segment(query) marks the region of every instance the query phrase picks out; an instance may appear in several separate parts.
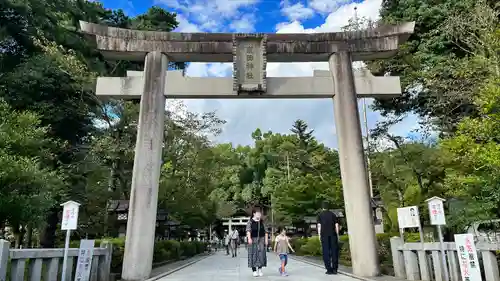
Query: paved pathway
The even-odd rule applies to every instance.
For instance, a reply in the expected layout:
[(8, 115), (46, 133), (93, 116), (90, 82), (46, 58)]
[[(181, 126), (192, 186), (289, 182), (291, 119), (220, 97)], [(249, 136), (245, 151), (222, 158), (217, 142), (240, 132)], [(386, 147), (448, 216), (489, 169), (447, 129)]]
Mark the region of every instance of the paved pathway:
[(277, 256), (272, 253), (268, 253), (268, 267), (263, 269), (264, 277), (253, 277), (251, 271), (247, 265), (247, 253), (245, 249), (239, 249), (239, 255), (236, 259), (219, 252), (192, 265), (171, 274), (157, 281), (229, 281), (266, 280), (271, 281), (278, 280), (301, 281), (360, 281), (344, 275), (325, 275), (325, 270), (319, 267), (298, 261), (290, 259), (287, 268), (289, 275), (288, 277), (283, 277), (278, 274), (278, 270), (280, 262)]

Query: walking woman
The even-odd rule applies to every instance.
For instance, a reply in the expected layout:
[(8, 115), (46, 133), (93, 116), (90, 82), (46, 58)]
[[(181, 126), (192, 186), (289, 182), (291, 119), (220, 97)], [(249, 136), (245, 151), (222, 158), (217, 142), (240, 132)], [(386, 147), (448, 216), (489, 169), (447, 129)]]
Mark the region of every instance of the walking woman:
[(268, 241), (268, 232), (262, 218), (262, 214), (260, 208), (256, 208), (252, 210), (252, 215), (246, 226), (246, 233), (248, 244), (248, 265), (252, 270), (254, 277), (263, 276), (262, 268), (267, 266), (267, 256), (266, 256)]

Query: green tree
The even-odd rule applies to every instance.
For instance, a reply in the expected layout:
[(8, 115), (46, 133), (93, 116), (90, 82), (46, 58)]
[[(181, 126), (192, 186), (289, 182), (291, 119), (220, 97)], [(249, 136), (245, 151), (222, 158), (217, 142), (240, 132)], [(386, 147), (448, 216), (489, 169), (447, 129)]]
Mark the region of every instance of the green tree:
[(220, 131), (220, 126), (225, 122), (216, 117), (214, 113), (197, 114), (187, 111), (182, 104), (175, 112), (167, 112), (165, 146), (163, 153), (163, 163), (160, 181), (159, 206), (166, 209), (172, 217), (188, 225), (195, 227), (206, 226), (215, 219), (216, 210), (213, 202), (207, 199), (214, 189), (212, 168), (214, 156), (209, 142), (208, 135), (217, 135)]
[(320, 209), (321, 201), (326, 200), (332, 201), (334, 207), (343, 207), (343, 201), (340, 180), (340, 172), (337, 152), (318, 143), (304, 121), (297, 120), (291, 130), (292, 134), (277, 134), (270, 132), (263, 134), (257, 129), (252, 135), (255, 141), (255, 145), (248, 157), (247, 163), (253, 177), (251, 181), (243, 182), (242, 198), (247, 202), (266, 206), (273, 209), (275, 217), (283, 221), (301, 220), (306, 216), (314, 215)]
[(442, 196), (447, 192), (444, 186), (447, 164), (442, 156), (442, 152), (436, 144), (419, 142), (404, 140), (400, 138), (392, 137), (392, 147), (383, 151), (376, 152), (372, 154), (370, 166), (373, 184), (375, 189), (375, 193), (379, 195), (383, 202), (383, 206), (386, 216), (385, 225), (392, 231), (398, 231), (397, 208), (406, 206), (419, 205), (423, 211), (426, 207), (425, 200), (433, 196)]
[(0, 174), (0, 224), (2, 231), (6, 223), (11, 226), (16, 237), (16, 246), (20, 245), (22, 238), (21, 233), (26, 231), (27, 227), (39, 226), (45, 214), (51, 206), (53, 194), (59, 192), (63, 186), (63, 176), (58, 172), (45, 167), (45, 163), (55, 156), (50, 151), (52, 147), (58, 144), (48, 136), (49, 128), (41, 126), (41, 122), (38, 115), (28, 112), (21, 112), (13, 110), (5, 101), (0, 100), (0, 162), (3, 168)]
[[(476, 85), (485, 77), (484, 68), (478, 65), (471, 65), (466, 62), (470, 52), (463, 44), (473, 37), (466, 29), (458, 28), (467, 23), (474, 22), (476, 31), (482, 28), (491, 29), (482, 22), (476, 22), (474, 16), (467, 12), (473, 10), (476, 5), (493, 6), (495, 1), (454, 1), (450, 0), (437, 2), (426, 0), (383, 0), (381, 14), (382, 22), (391, 24), (399, 22), (412, 21), (416, 22), (415, 32), (401, 48), (397, 56), (391, 59), (375, 61), (369, 64), (369, 68), (374, 72), (382, 75), (387, 73), (401, 77), (403, 93), (402, 97), (391, 100), (377, 100), (375, 106), (385, 114), (393, 113), (399, 116), (407, 113), (414, 112), (429, 121), (441, 131), (448, 134), (454, 131), (458, 123), (464, 117), (479, 114), (473, 102)], [(450, 28), (460, 31), (464, 35), (468, 33), (467, 38), (449, 33)], [(462, 15), (460, 22), (450, 22), (458, 14)]]
[[(62, 171), (67, 175), (64, 177), (67, 188), (54, 195), (54, 204), (48, 215), (42, 239), (42, 246), (53, 247), (60, 209), (58, 203), (69, 198), (82, 202), (88, 199), (85, 193), (89, 185), (104, 181), (89, 182), (89, 173), (94, 171), (98, 174), (102, 167), (96, 166), (89, 171), (88, 160), (93, 136), (106, 134), (95, 128), (94, 121), (100, 118), (104, 109), (109, 110), (113, 103), (101, 105), (95, 96), (93, 86), (96, 75), (123, 75), (127, 69), (142, 70), (143, 64), (106, 61), (101, 56), (78, 30), (78, 21), (82, 20), (128, 28), (132, 27), (153, 30), (171, 31), (177, 25), (175, 14), (169, 13), (157, 7), (153, 7), (144, 14), (130, 19), (120, 10), (113, 11), (104, 9), (98, 2), (51, 0), (18, 2), (20, 1), (7, 0), (0, 3), (0, 71), (0, 96), (15, 109), (22, 111), (27, 110), (35, 112), (39, 115), (43, 126), (50, 126), (49, 135), (67, 145), (54, 147), (52, 152), (57, 156), (50, 165), (52, 169)], [(107, 161), (110, 166), (116, 165), (116, 161)]]
[[(500, 22), (497, 11), (479, 2), (475, 8), (463, 14), (458, 15), (450, 20), (451, 23), (463, 22), (461, 30), (451, 27), (450, 33), (462, 37), (461, 41), (470, 55), (466, 61), (471, 68), (480, 67), (487, 76), (476, 88), (474, 99), (474, 104), (478, 109), (478, 114), (463, 119), (458, 125), (456, 134), (452, 137), (445, 140), (441, 144), (452, 164), (448, 170), (447, 185), (449, 190), (447, 195), (461, 200), (464, 206), (454, 209), (455, 215), (450, 225), (458, 231), (475, 220), (486, 219), (500, 216), (500, 203), (498, 189), (499, 180), (498, 175), (498, 159), (500, 150), (498, 131), (500, 124), (500, 118), (498, 114), (500, 90), (500, 73), (499, 69), (500, 61)], [(464, 23), (464, 18), (473, 18), (474, 21)]]

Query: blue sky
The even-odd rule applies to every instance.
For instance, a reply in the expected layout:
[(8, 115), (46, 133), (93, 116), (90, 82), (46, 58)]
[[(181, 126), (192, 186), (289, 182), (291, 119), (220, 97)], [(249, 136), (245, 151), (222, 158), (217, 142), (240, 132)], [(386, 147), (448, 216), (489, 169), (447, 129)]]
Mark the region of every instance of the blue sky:
[[(142, 13), (155, 4), (178, 14), (179, 26), (176, 31), (183, 32), (258, 32), (279, 33), (330, 32), (339, 31), (354, 15), (355, 6), (359, 17), (366, 17), (376, 20), (382, 0), (102, 0), (105, 7), (114, 9), (121, 8), (130, 16)], [(315, 136), (330, 147), (337, 147), (335, 131), (333, 105), (330, 99), (322, 100), (190, 100), (182, 101), (190, 111), (203, 112), (216, 110), (218, 115), (227, 122), (216, 141), (238, 144), (252, 144), (251, 133), (258, 127), (265, 131), (270, 130), (281, 133), (287, 133), (296, 119), (304, 119), (315, 132)], [(280, 63), (268, 64), (268, 76), (311, 76), (315, 69), (328, 70), (327, 62), (321, 63)], [(192, 63), (187, 68), (186, 75), (195, 77), (212, 76), (231, 76), (232, 64)], [(405, 136), (418, 126), (416, 116), (410, 116), (401, 123), (392, 128), (393, 133)], [(382, 117), (376, 112), (368, 111), (368, 123), (370, 128), (374, 127), (377, 121), (381, 121)]]

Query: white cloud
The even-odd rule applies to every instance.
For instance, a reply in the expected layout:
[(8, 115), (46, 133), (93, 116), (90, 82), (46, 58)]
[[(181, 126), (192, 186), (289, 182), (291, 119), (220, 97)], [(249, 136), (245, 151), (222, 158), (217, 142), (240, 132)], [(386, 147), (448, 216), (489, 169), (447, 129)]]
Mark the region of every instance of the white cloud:
[(179, 23), (179, 25), (177, 29), (175, 30), (178, 32), (187, 32), (185, 33), (194, 32), (201, 32), (200, 28), (196, 25), (190, 22), (189, 21), (184, 15), (180, 14), (179, 13), (176, 18)]
[(313, 9), (319, 12), (324, 14), (331, 13), (335, 12), (338, 8), (351, 2), (350, 0), (312, 0), (309, 2), (309, 6)]
[(357, 8), (357, 15), (359, 19), (365, 17), (372, 20), (376, 20), (379, 19), (379, 12), (382, 1), (380, 0), (367, 0), (361, 3), (352, 3), (344, 5), (339, 8), (334, 12), (329, 14), (325, 21), (325, 23), (319, 27), (315, 29), (318, 32), (326, 32), (335, 30), (336, 31), (340, 30), (342, 27), (347, 25), (350, 18), (354, 17), (354, 9)]
[(298, 20), (307, 19), (313, 16), (314, 14), (314, 10), (310, 8), (303, 5), (303, 4), (299, 2), (297, 3), (292, 5), (288, 5), (288, 3), (285, 3), (284, 6), (281, 11), (286, 16), (291, 20), (293, 21)]
[[(347, 25), (350, 18), (354, 17), (354, 9), (357, 8), (357, 14), (359, 18), (366, 17), (373, 20), (377, 20), (379, 17), (379, 11), (382, 0), (366, 0), (360, 3), (352, 3), (343, 5), (335, 9), (335, 11), (328, 14), (323, 24), (315, 28), (309, 29), (305, 29), (299, 22), (295, 21), (288, 23), (281, 23), (277, 25), (277, 33), (289, 33), (294, 32), (298, 33), (323, 32), (331, 32), (340, 31), (342, 27)], [(316, 1), (324, 3), (336, 3), (340, 1), (313, 0), (311, 4)], [(349, 0), (344, 2), (350, 2)]]
[(255, 17), (251, 14), (245, 14), (241, 16), (242, 17), (236, 19), (231, 22), (229, 26), (231, 31), (241, 32), (243, 33), (247, 33), (255, 31)]
[(294, 20), (290, 22), (286, 22), (278, 23), (276, 26), (276, 33), (313, 33), (315, 29), (305, 29), (300, 21)]
[[(197, 25), (199, 30), (210, 32), (215, 32), (227, 30), (228, 22), (232, 22), (238, 20), (247, 19), (246, 13), (241, 9), (250, 8), (260, 0), (155, 0), (155, 3), (164, 5), (178, 12), (191, 20), (192, 24)], [(248, 30), (253, 30), (253, 25), (251, 21), (246, 21), (247, 26), (244, 27)], [(245, 23), (241, 22), (239, 26), (243, 27)]]
[(231, 75), (233, 63), (190, 63), (186, 70), (186, 75), (192, 77), (203, 77), (207, 76), (216, 77), (226, 77)]

